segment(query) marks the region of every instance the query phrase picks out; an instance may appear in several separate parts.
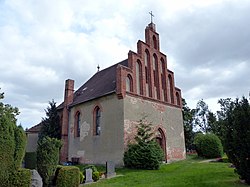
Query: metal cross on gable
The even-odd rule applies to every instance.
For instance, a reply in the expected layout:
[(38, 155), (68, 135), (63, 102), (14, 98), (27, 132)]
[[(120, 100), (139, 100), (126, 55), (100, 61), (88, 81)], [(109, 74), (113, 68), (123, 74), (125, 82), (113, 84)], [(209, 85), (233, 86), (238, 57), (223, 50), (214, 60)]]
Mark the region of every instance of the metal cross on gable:
[(153, 15), (152, 11), (148, 13), (151, 15), (151, 23), (153, 23), (153, 19), (154, 15)]

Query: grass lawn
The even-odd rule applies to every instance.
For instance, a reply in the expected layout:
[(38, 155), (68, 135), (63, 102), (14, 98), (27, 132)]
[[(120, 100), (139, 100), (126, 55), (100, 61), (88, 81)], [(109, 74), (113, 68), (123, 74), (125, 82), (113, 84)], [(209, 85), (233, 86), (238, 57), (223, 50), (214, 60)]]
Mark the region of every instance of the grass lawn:
[(122, 187), (126, 186), (131, 187), (167, 187), (169, 186), (184, 187), (245, 187), (247, 186), (240, 183), (237, 174), (234, 173), (234, 169), (229, 167), (230, 163), (222, 163), (200, 162), (204, 161), (194, 156), (188, 157), (188, 159), (184, 161), (174, 162), (176, 163), (166, 164), (162, 165), (159, 170), (135, 170), (122, 168), (116, 170), (118, 176), (114, 178), (109, 179), (101, 180), (96, 183), (90, 184), (86, 186), (90, 187)]

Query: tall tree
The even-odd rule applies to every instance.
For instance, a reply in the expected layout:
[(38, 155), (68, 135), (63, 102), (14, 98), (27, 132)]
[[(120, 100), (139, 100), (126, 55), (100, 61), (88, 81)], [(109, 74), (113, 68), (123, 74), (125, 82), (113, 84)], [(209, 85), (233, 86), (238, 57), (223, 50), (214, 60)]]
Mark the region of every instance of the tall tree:
[(185, 141), (185, 145), (187, 150), (189, 150), (193, 149), (193, 144), (195, 133), (193, 129), (193, 123), (195, 111), (194, 109), (191, 109), (188, 107), (186, 102), (185, 99), (182, 99), (182, 103), (183, 109), (182, 107), (183, 121), (184, 129)]
[(212, 127), (215, 127), (216, 123), (216, 118), (214, 114), (209, 110), (208, 106), (203, 99), (202, 99), (198, 101), (195, 111), (195, 117), (194, 122), (196, 126), (196, 130), (199, 130), (205, 133), (212, 132)]
[(55, 103), (53, 99), (50, 103), (49, 101), (49, 106), (48, 106), (46, 111), (45, 109), (46, 115), (47, 117), (42, 119), (42, 127), (41, 131), (39, 135), (39, 138), (40, 140), (46, 136), (50, 137), (51, 138), (61, 139), (61, 131), (60, 122), (60, 118), (58, 114), (56, 106), (56, 101)]
[(246, 183), (250, 184), (250, 105), (247, 99), (244, 96), (241, 100), (237, 99), (233, 102), (230, 103), (229, 107), (226, 112), (226, 116), (224, 121), (225, 123), (225, 133), (224, 135), (226, 152), (230, 160), (232, 161), (236, 168), (236, 172), (240, 175), (240, 178), (246, 181)]

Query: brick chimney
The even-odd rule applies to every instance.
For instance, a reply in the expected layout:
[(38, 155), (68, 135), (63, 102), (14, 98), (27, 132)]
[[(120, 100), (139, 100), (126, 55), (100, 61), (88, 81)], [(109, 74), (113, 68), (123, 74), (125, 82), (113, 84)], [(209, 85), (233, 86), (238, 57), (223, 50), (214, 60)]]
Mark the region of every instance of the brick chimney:
[(68, 79), (65, 82), (65, 86), (64, 101), (63, 106), (64, 104), (63, 113), (62, 122), (61, 133), (61, 137), (63, 144), (63, 145), (60, 152), (60, 161), (63, 162), (69, 161), (68, 160), (68, 138), (69, 120), (69, 105), (73, 102), (74, 92), (74, 80)]

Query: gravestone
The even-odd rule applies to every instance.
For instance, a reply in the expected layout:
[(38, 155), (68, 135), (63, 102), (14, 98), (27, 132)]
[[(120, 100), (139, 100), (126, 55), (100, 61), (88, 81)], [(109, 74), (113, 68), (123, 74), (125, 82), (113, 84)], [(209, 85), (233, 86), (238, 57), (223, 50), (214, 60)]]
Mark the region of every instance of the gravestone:
[(115, 163), (112, 161), (107, 161), (106, 164), (106, 173), (105, 174), (106, 178), (110, 178), (116, 176), (115, 167)]
[(85, 172), (85, 183), (89, 183), (93, 182), (92, 175), (92, 169), (90, 168), (88, 169), (86, 169)]
[(31, 170), (31, 187), (43, 187), (43, 184), (42, 179), (38, 172), (36, 171), (38, 170)]

